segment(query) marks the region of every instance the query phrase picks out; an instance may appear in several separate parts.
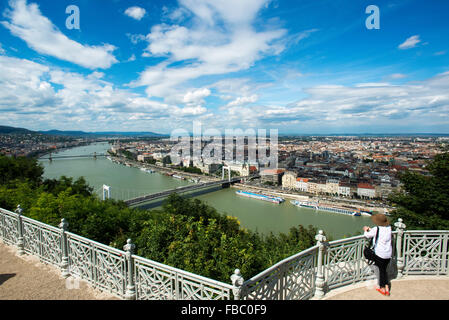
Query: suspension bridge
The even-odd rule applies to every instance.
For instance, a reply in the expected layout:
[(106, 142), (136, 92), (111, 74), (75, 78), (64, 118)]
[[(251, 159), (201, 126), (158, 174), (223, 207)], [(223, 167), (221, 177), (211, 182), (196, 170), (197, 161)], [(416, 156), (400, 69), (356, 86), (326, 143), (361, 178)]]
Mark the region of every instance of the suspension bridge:
[(156, 200), (159, 200), (167, 197), (171, 194), (176, 193), (180, 194), (181, 193), (191, 192), (203, 189), (215, 187), (219, 186), (226, 187), (231, 184), (239, 182), (243, 180), (251, 179), (256, 177), (259, 175), (253, 175), (249, 176), (241, 176), (214, 181), (207, 182), (184, 186), (159, 192), (148, 194), (148, 191), (125, 190), (117, 188), (111, 188), (110, 186), (104, 185), (95, 191), (100, 195), (103, 200), (111, 198), (111, 197), (118, 200), (122, 200), (129, 206), (133, 206)]
[(109, 155), (107, 154), (97, 154), (95, 151), (93, 154), (79, 155), (58, 155), (54, 156), (50, 153), (48, 157), (43, 157), (39, 159), (42, 160), (47, 160), (51, 161), (55, 159), (82, 158), (92, 158), (96, 159), (99, 157), (105, 157)]

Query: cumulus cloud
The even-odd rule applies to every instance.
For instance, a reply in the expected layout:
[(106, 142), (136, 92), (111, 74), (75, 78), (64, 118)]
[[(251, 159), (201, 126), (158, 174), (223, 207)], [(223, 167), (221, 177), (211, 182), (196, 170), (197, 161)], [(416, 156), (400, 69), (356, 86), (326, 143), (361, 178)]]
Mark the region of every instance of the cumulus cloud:
[(186, 104), (193, 103), (198, 104), (204, 102), (203, 99), (207, 97), (211, 94), (211, 91), (207, 88), (201, 88), (203, 89), (192, 90), (194, 91), (189, 91), (184, 95), (183, 99), (183, 103), (188, 103)]
[[(176, 106), (152, 100), (143, 96), (117, 87), (113, 84), (104, 80), (104, 73), (95, 71), (86, 75), (74, 72), (70, 72), (27, 60), (4, 56), (0, 56), (0, 121), (7, 122), (16, 121), (35, 129), (37, 124), (42, 128), (48, 127), (63, 128), (68, 124), (89, 128), (93, 121), (97, 127), (109, 128), (113, 126), (128, 124), (132, 127), (148, 123), (161, 125), (160, 119), (166, 119), (176, 112), (179, 117), (200, 113), (204, 111), (198, 108), (183, 109)], [(138, 119), (134, 124), (130, 119)]]
[(228, 103), (227, 106), (228, 107), (243, 106), (252, 103), (256, 102), (258, 100), (258, 96), (259, 95), (255, 94), (250, 96), (239, 97), (236, 99)]
[(100, 68), (107, 69), (114, 63), (118, 62), (112, 53), (116, 49), (113, 45), (107, 44), (96, 46), (84, 45), (70, 39), (59, 30), (47, 17), (43, 16), (39, 9), (38, 5), (34, 3), (28, 4), (26, 0), (12, 0), (9, 2), (10, 8), (5, 11), (5, 17), (10, 21), (1, 21), (1, 24), (9, 30), (14, 35), (20, 38), (26, 42), (28, 46), (39, 53), (55, 57), (61, 60), (65, 60), (84, 67), (92, 69)]
[(333, 85), (320, 85), (304, 89), (305, 98), (287, 105), (263, 105), (257, 104), (245, 107), (233, 106), (225, 109), (227, 121), (233, 121), (241, 123), (247, 122), (261, 127), (276, 126), (284, 128), (288, 126), (297, 128), (314, 126), (318, 128), (337, 126), (343, 127), (391, 125), (393, 130), (400, 124), (407, 126), (412, 130), (411, 124), (418, 126), (449, 123), (449, 72), (444, 72), (426, 80), (418, 82), (410, 82), (400, 85), (395, 85), (388, 83), (362, 83), (351, 86)]
[(3, 112), (13, 111), (18, 113), (23, 112), (28, 112), (41, 111), (44, 109), (48, 111), (48, 106), (55, 104), (57, 100), (53, 89), (49, 82), (45, 80), (45, 75), (49, 72), (49, 68), (40, 64), (24, 59), (12, 58), (5, 56), (0, 56), (0, 111)]
[(161, 24), (152, 26), (151, 33), (147, 35), (148, 46), (145, 51), (144, 56), (163, 57), (164, 61), (155, 66), (151, 66), (142, 72), (138, 80), (132, 82), (130, 86), (147, 86), (146, 92), (150, 96), (157, 96), (161, 97), (173, 94), (179, 86), (190, 80), (205, 76), (225, 74), (250, 68), (259, 60), (267, 55), (275, 55), (281, 53), (284, 47), (280, 40), (286, 33), (285, 29), (278, 28), (262, 31), (256, 31), (252, 25), (258, 13), (267, 1), (263, 0), (249, 0), (245, 1), (235, 0), (219, 0), (215, 1), (201, 0), (180, 0), (181, 8), (191, 14), (193, 23), (187, 26)]
[(147, 11), (143, 8), (137, 6), (133, 6), (125, 10), (125, 14), (130, 17), (136, 20), (140, 20), (145, 16), (146, 12)]
[(415, 46), (422, 41), (419, 39), (419, 35), (415, 35), (406, 39), (403, 43), (398, 46), (398, 48), (403, 50), (412, 48), (417, 47)]

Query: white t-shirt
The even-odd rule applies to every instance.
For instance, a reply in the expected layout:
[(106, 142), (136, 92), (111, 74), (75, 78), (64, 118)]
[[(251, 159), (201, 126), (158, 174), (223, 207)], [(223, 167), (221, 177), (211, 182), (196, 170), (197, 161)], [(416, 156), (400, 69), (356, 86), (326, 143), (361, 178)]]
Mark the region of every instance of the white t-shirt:
[[(382, 227), (384, 226), (378, 226), (373, 228), (368, 231), (364, 232), (364, 236), (368, 238), (373, 238), (374, 243), (375, 247), (374, 251), (377, 256), (383, 259), (390, 259), (392, 255), (391, 232), (391, 226)], [(379, 229), (379, 232), (377, 244), (375, 242), (375, 238), (377, 229)]]

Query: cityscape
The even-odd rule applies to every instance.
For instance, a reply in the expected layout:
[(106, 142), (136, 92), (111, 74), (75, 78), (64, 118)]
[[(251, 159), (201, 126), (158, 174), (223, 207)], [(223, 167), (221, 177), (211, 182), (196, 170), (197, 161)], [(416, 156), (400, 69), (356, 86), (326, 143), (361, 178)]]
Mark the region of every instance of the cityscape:
[[(0, 5), (0, 256), (0, 300), (258, 300), (387, 299), (426, 299), (409, 288), (418, 285), (414, 275), (426, 275), (429, 299), (448, 299), (449, 169), (449, 5), (445, 1), (428, 4), (418, 0), (345, 3), (341, 0), (300, 1), (256, 0), (172, 0), (168, 1), (120, 0), (105, 4), (100, 1), (7, 0)], [(269, 303), (256, 308), (238, 301), (240, 308), (215, 309), (181, 304), (172, 310), (175, 318), (187, 315), (267, 315)], [(24, 264), (26, 256), (37, 257), (52, 273), (52, 290), (39, 290), (47, 271)], [(365, 250), (374, 250), (372, 262)]]

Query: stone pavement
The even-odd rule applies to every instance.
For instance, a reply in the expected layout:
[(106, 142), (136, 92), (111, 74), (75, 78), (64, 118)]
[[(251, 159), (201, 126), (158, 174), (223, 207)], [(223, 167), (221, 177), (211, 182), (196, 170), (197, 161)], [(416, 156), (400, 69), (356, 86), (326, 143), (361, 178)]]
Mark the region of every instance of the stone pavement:
[(77, 289), (77, 282), (72, 278), (67, 279), (62, 278), (58, 268), (40, 262), (38, 258), (30, 255), (17, 256), (16, 248), (12, 246), (8, 246), (0, 241), (0, 300), (100, 300), (119, 299), (111, 295), (95, 290), (83, 281), (79, 281), (79, 286)]
[(391, 283), (390, 297), (382, 295), (375, 290), (374, 281), (370, 281), (337, 289), (331, 291), (325, 296), (324, 300), (449, 300), (449, 276), (409, 276), (399, 280), (393, 280)]

